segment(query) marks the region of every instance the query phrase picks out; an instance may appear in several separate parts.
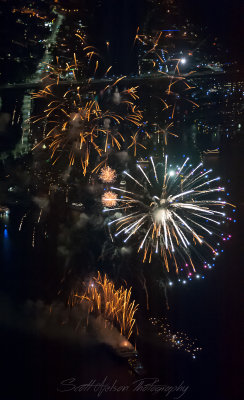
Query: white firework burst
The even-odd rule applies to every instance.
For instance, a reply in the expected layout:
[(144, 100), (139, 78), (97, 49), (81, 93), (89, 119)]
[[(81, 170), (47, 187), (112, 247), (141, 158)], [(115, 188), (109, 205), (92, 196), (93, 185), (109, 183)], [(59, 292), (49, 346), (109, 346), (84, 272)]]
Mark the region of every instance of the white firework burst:
[[(108, 223), (116, 227), (115, 236), (124, 235), (124, 242), (135, 236), (139, 242), (138, 251), (143, 251), (143, 263), (147, 260), (150, 262), (154, 253), (161, 255), (168, 273), (172, 267), (176, 273), (185, 269), (189, 278), (196, 271), (195, 263), (200, 261), (206, 268), (205, 254), (207, 248), (211, 253), (214, 260), (218, 253), (218, 237), (221, 231), (221, 225), (227, 218), (223, 209), (228, 203), (220, 198), (216, 198), (216, 193), (224, 191), (223, 187), (218, 185), (219, 178), (210, 178), (211, 169), (202, 169), (202, 162), (194, 168), (189, 164), (189, 158), (186, 158), (182, 166), (177, 167), (173, 170), (168, 168), (168, 159), (165, 155), (164, 163), (155, 165), (151, 156), (151, 172), (146, 173), (138, 163), (139, 175), (135, 177), (125, 171), (125, 174), (134, 188), (130, 191), (114, 187), (110, 188), (121, 196), (117, 200), (116, 211), (122, 210), (122, 215)], [(198, 252), (200, 246), (202, 251)]]

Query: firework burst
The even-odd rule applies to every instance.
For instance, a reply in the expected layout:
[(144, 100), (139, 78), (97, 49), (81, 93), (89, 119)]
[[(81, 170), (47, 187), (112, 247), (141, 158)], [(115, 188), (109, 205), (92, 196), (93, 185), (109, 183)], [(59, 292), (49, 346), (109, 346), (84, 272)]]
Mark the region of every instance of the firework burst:
[(170, 130), (173, 126), (173, 122), (172, 122), (163, 128), (161, 128), (158, 124), (158, 128), (155, 132), (156, 135), (157, 133), (158, 139), (158, 144), (162, 135), (164, 143), (167, 147), (168, 141), (168, 136), (170, 135), (176, 137), (178, 137), (179, 136), (172, 132), (170, 132)]
[[(134, 177), (125, 171), (125, 174), (136, 188), (129, 191), (112, 187), (112, 189), (121, 196), (117, 200), (118, 205), (116, 211), (121, 210), (125, 214), (113, 220), (109, 224), (114, 224), (116, 228), (115, 236), (125, 235), (124, 243), (135, 236), (139, 241), (138, 252), (143, 251), (143, 263), (147, 260), (151, 263), (152, 255), (159, 253), (163, 259), (166, 270), (170, 273), (174, 271), (178, 274), (183, 269), (189, 277), (196, 272), (195, 264), (201, 262), (206, 268), (205, 255), (207, 249), (211, 252), (213, 259), (218, 255), (217, 244), (221, 225), (226, 218), (223, 208), (227, 205), (233, 206), (215, 195), (225, 190), (217, 184), (220, 178), (210, 178), (209, 175), (213, 170), (202, 170), (202, 162), (194, 168), (189, 164), (189, 158), (186, 159), (182, 166), (174, 169), (168, 169), (167, 155), (163, 163), (155, 166), (152, 156), (151, 160), (152, 170), (147, 175), (138, 163), (138, 167), (140, 176)], [(198, 252), (200, 247), (202, 251)]]
[(80, 92), (80, 86), (68, 91), (67, 91), (60, 97), (54, 94), (55, 91), (50, 89), (45, 92), (45, 98), (51, 97), (48, 107), (44, 110), (44, 116), (34, 118), (32, 122), (36, 123), (41, 120), (45, 120), (49, 129), (43, 140), (37, 144), (36, 148), (45, 142), (51, 151), (51, 158), (54, 164), (64, 152), (68, 153), (70, 167), (74, 164), (76, 160), (80, 162), (85, 176), (90, 160), (90, 155), (93, 150), (98, 156), (107, 155), (111, 147), (120, 150), (122, 144), (125, 140), (119, 129), (121, 122), (125, 120), (137, 126), (141, 125), (142, 116), (141, 112), (130, 102), (126, 102), (127, 111), (121, 115), (109, 110), (103, 111), (96, 100), (86, 101)]
[(116, 193), (112, 191), (107, 191), (103, 194), (102, 199), (102, 204), (106, 207), (115, 207), (117, 203), (118, 196), (117, 193)]
[[(42, 144), (46, 144), (51, 152), (51, 158), (54, 165), (64, 152), (68, 154), (70, 167), (77, 162), (82, 166), (83, 174), (86, 175), (88, 166), (90, 162), (91, 153), (94, 152), (98, 157), (107, 156), (111, 149), (120, 150), (122, 145), (125, 140), (123, 136), (120, 132), (120, 128), (122, 121), (126, 121), (133, 126), (140, 127), (142, 123), (142, 113), (133, 101), (138, 100), (137, 87), (133, 87), (122, 91), (120, 95), (116, 86), (125, 76), (119, 78), (113, 83), (104, 87), (103, 94), (109, 89), (116, 88), (120, 103), (124, 104), (122, 108), (115, 112), (109, 109), (103, 104), (102, 100), (98, 102), (97, 97), (90, 93), (88, 101), (87, 96), (88, 91), (91, 90), (91, 79), (84, 79), (84, 75), (81, 71), (84, 63), (78, 61), (75, 53), (74, 58), (70, 63), (63, 64), (58, 57), (56, 66), (48, 65), (48, 73), (43, 79), (44, 88), (32, 94), (35, 99), (45, 99), (47, 105), (42, 115), (32, 116), (29, 120), (33, 123), (44, 123), (43, 139), (34, 148), (38, 147)], [(87, 45), (83, 37), (77, 35), (82, 43), (82, 51), (90, 64), (92, 58), (99, 56), (93, 47)], [(66, 90), (67, 79), (72, 82), (71, 88)], [(95, 65), (95, 74), (98, 68), (98, 59)], [(68, 77), (72, 70), (73, 74), (72, 77)], [(106, 70), (106, 75), (111, 68), (111, 67)], [(46, 78), (48, 82), (45, 86)]]
[(111, 183), (115, 181), (116, 177), (116, 171), (108, 166), (104, 167), (101, 170), (99, 177), (102, 181), (102, 182), (107, 183)]
[(151, 317), (149, 320), (153, 326), (154, 326), (158, 336), (160, 337), (162, 341), (168, 344), (173, 348), (183, 351), (187, 352), (189, 354), (195, 359), (196, 357), (202, 349), (198, 344), (198, 341), (189, 337), (186, 333), (179, 331), (173, 331), (172, 328), (168, 322), (167, 318), (160, 318)]
[[(51, 157), (55, 164), (63, 151), (67, 151), (69, 155), (69, 166), (74, 165), (76, 158), (81, 162), (84, 176), (86, 173), (90, 158), (91, 151), (94, 150), (100, 156), (106, 153), (109, 145), (118, 149), (122, 148), (120, 143), (124, 140), (122, 135), (117, 130), (115, 131), (109, 127), (104, 126), (104, 122), (108, 119), (118, 125), (123, 117), (109, 111), (102, 111), (96, 100), (84, 101), (80, 94), (79, 88), (65, 92), (61, 100), (50, 94), (56, 98), (48, 104), (48, 108), (44, 112), (44, 117), (41, 119), (45, 119), (50, 127), (49, 131), (42, 141), (38, 143), (37, 147), (43, 142), (47, 143), (51, 153)], [(38, 117), (34, 122), (40, 121)]]

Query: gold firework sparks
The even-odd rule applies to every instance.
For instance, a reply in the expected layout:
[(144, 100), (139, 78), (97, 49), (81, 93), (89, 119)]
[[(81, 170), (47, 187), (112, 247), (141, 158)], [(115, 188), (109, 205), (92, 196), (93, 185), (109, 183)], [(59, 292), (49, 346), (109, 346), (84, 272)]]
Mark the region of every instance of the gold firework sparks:
[[(142, 117), (140, 113), (137, 109), (132, 108), (128, 115), (122, 116), (108, 110), (103, 112), (96, 100), (85, 102), (82, 100), (79, 86), (74, 90), (70, 90), (65, 92), (61, 101), (55, 99), (50, 102), (47, 109), (45, 109), (43, 117), (37, 117), (32, 121), (36, 123), (42, 119), (48, 122), (50, 129), (43, 140), (37, 144), (36, 148), (45, 141), (51, 151), (51, 156), (54, 164), (64, 151), (68, 151), (69, 157), (69, 165), (74, 165), (76, 158), (81, 164), (85, 176), (90, 159), (91, 150), (97, 152), (99, 156), (106, 154), (109, 147), (115, 148), (120, 150), (124, 138), (118, 129), (113, 129), (109, 126), (106, 126), (106, 121), (111, 121), (118, 127), (123, 120), (127, 120), (135, 125), (139, 125)], [(45, 90), (45, 97), (50, 92)]]
[(164, 141), (165, 145), (167, 146), (168, 142), (168, 135), (171, 135), (175, 137), (179, 137), (176, 134), (169, 131), (173, 126), (173, 122), (172, 122), (165, 127), (166, 128), (161, 128), (159, 125), (158, 128), (155, 133), (158, 134), (158, 140), (159, 142), (159, 138), (162, 134)]
[[(64, 91), (64, 86), (60, 85), (60, 75), (66, 71), (78, 71), (81, 63), (79, 63), (75, 53), (72, 65), (67, 63), (64, 69), (61, 65), (57, 57), (57, 66), (48, 66), (50, 71), (48, 75), (54, 77), (52, 83), (47, 84), (44, 88), (33, 94), (33, 98), (44, 98), (48, 103), (43, 115), (38, 115), (31, 118), (32, 123), (44, 122), (47, 128), (47, 132), (45, 136), (34, 148), (38, 147), (42, 144), (46, 144), (51, 152), (51, 158), (54, 165), (63, 153), (68, 153), (69, 165), (72, 166), (75, 162), (79, 162), (85, 176), (90, 162), (91, 151), (97, 153), (99, 157), (108, 155), (109, 149), (120, 150), (122, 144), (125, 140), (119, 129), (122, 122), (126, 121), (138, 127), (142, 124), (142, 113), (134, 103), (138, 98), (137, 92), (137, 87), (132, 87), (121, 92), (123, 96), (121, 102), (127, 106), (119, 113), (108, 110), (103, 111), (96, 98), (89, 101), (86, 100), (87, 89), (90, 83), (86, 82), (82, 88), (78, 85), (76, 73), (73, 78), (76, 83), (71, 89)], [(125, 76), (116, 80), (111, 86), (115, 86), (118, 82), (125, 78)], [(85, 46), (84, 50), (91, 50), (91, 46)], [(98, 67), (98, 62), (96, 62), (95, 73)], [(110, 66), (106, 73), (112, 68)]]
[(121, 335), (124, 335), (128, 340), (132, 334), (135, 323), (135, 314), (138, 308), (134, 301), (131, 300), (131, 296), (132, 288), (126, 289), (122, 286), (116, 290), (113, 282), (107, 278), (106, 273), (103, 278), (99, 271), (98, 275), (92, 279), (86, 287), (85, 291), (81, 290), (73, 291), (70, 296), (68, 302), (71, 307), (86, 303), (88, 306), (88, 314), (102, 315), (106, 321), (108, 321), (119, 328)]

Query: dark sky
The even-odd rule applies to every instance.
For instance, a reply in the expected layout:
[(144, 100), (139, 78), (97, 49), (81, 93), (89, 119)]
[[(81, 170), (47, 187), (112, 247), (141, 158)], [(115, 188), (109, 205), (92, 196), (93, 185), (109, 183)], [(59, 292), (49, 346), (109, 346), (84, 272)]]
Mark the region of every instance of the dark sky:
[(219, 38), (224, 45), (228, 46), (231, 52), (240, 59), (243, 55), (244, 20), (244, 1), (240, 0), (206, 0), (202, 1), (190, 0), (184, 0), (184, 12), (190, 16), (195, 23), (207, 26), (210, 33), (219, 37)]
[[(135, 55), (133, 51), (133, 39), (135, 35), (137, 26), (143, 22), (146, 11), (146, 2), (143, 0), (118, 0), (102, 0), (102, 7), (97, 7), (93, 12), (88, 25), (88, 30), (92, 35), (94, 40), (102, 53), (106, 51), (105, 42), (107, 39), (110, 43), (111, 61), (113, 65), (114, 71), (119, 72), (123, 71), (126, 73), (130, 72), (136, 62)], [(89, 3), (90, 8), (91, 3)]]

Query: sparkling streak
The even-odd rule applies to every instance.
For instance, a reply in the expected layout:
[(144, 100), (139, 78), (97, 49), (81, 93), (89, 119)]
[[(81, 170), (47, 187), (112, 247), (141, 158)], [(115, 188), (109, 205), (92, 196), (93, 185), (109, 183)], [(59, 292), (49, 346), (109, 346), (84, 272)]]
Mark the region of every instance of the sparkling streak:
[(154, 162), (152, 157), (150, 157), (150, 158), (153, 168), (156, 181), (158, 182), (158, 179), (155, 167)]
[(137, 165), (137, 166), (143, 174), (146, 179), (150, 185), (151, 187), (152, 185), (149, 179), (143, 170), (140, 165)]
[(133, 180), (140, 186), (143, 187), (143, 185), (142, 185), (133, 177), (128, 173), (125, 171), (124, 170), (124, 174), (128, 176)]

